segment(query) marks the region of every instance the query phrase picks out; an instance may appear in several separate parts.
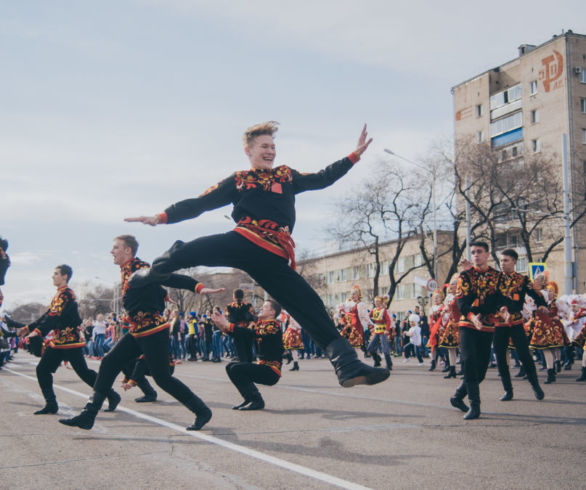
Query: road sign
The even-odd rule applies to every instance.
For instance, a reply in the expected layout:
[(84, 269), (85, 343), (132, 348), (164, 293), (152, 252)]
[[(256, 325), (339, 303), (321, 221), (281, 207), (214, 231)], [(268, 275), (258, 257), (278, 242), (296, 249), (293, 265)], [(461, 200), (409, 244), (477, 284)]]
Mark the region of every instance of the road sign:
[(433, 292), (434, 291), (438, 288), (438, 283), (436, 279), (430, 278), (427, 282), (426, 286), (428, 290), (429, 291)]
[(547, 267), (546, 263), (529, 263), (529, 267), (530, 277), (531, 280), (534, 280), (535, 276), (546, 271)]

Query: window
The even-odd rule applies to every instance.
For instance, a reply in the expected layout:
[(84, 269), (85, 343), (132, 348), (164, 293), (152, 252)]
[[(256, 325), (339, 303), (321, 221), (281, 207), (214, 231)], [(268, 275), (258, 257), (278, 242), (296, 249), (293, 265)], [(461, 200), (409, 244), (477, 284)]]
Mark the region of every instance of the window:
[(580, 98), (580, 107), (581, 113), (586, 114), (586, 98)]
[(579, 78), (581, 83), (586, 83), (586, 70), (584, 69), (582, 69), (580, 73), (580, 78)]
[(526, 273), (527, 271), (527, 258), (525, 257), (519, 257), (519, 258), (516, 265), (516, 272), (521, 273)]
[(586, 129), (582, 129), (582, 144), (586, 144)]
[(478, 131), (477, 134), (477, 141), (478, 143), (482, 143), (484, 140), (484, 132), (482, 131)]
[(491, 123), (490, 127), (491, 137), (508, 132), (523, 125), (522, 116), (522, 112), (518, 112), (511, 115), (497, 120)]
[(511, 149), (511, 153), (512, 157), (516, 157), (518, 154), (518, 148), (517, 146), (513, 146)]
[[(533, 139), (531, 143), (532, 143), (532, 150), (535, 154), (536, 153), (541, 151), (541, 143), (539, 139)], [(586, 130), (585, 131), (586, 133)]]
[(327, 283), (331, 284), (332, 283), (334, 282), (335, 274), (335, 272), (333, 271), (328, 271), (327, 276)]
[(477, 106), (476, 104), (476, 114), (478, 118), (482, 117), (483, 113), (483, 108), (482, 104), (478, 104)]
[(543, 238), (542, 228), (537, 228), (535, 229), (534, 238), (536, 242), (542, 242)]
[(539, 111), (537, 110), (532, 110), (530, 114), (531, 123), (534, 124), (539, 122)]
[(507, 158), (507, 150), (505, 149), (506, 150), (502, 150), (501, 155), (501, 161), (505, 161)]
[(499, 93), (495, 94), (490, 97), (490, 109), (493, 110), (515, 101), (521, 99), (522, 93), (521, 84), (512, 87)]
[(538, 89), (538, 87), (537, 80), (534, 80), (530, 82), (530, 95), (534, 95), (537, 93)]
[(352, 268), (352, 280), (359, 280), (360, 278), (360, 266), (356, 266)]

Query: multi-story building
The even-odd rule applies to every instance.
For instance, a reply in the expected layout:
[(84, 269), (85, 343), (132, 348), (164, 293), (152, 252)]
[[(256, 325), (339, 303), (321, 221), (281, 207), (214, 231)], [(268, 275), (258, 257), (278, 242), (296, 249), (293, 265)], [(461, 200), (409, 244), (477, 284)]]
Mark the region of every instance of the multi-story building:
[[(374, 294), (374, 279), (376, 268), (374, 256), (365, 247), (356, 249), (346, 250), (298, 261), (298, 270), (310, 283), (322, 298), (327, 308), (334, 311), (339, 304), (349, 299), (351, 287), (356, 284), (360, 286), (364, 301), (371, 305)], [(420, 236), (412, 236), (405, 244), (395, 268), (395, 278), (407, 273), (398, 286), (389, 309), (403, 319), (409, 310), (413, 310), (417, 304), (424, 305), (428, 304), (433, 282), (430, 282), (431, 275), (425, 266), (420, 250)], [(379, 249), (381, 265), (378, 294), (382, 296), (388, 293), (390, 285), (390, 279), (388, 274), (389, 264), (395, 253), (397, 241), (388, 241), (381, 244)], [(451, 256), (445, 253), (449, 248), (452, 236), (450, 232), (438, 231), (438, 276), (444, 278), (449, 271)]]
[[(562, 135), (566, 135), (569, 172), (569, 193), (574, 201), (571, 208), (577, 210), (584, 199), (584, 181), (586, 174), (586, 36), (567, 31), (538, 46), (525, 44), (519, 47), (518, 57), (459, 84), (452, 88), (455, 114), (455, 141), (465, 139), (488, 143), (502, 161), (518, 159), (531, 153), (547, 152), (559, 166), (560, 177), (563, 170)], [(586, 292), (586, 220), (580, 220), (572, 229), (573, 290), (580, 293)], [(552, 277), (558, 281), (563, 290), (565, 265), (564, 246), (561, 242), (550, 256), (547, 265)], [(499, 244), (501, 248), (517, 246), (522, 257), (524, 248), (518, 247), (514, 226), (504, 232)], [(556, 226), (563, 227), (563, 221), (559, 220)]]

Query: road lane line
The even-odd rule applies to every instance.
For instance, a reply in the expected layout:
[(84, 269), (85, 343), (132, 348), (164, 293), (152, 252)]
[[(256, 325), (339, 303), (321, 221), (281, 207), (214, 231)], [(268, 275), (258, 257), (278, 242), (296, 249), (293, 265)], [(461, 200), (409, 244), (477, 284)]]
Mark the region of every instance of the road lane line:
[[(121, 411), (135, 417), (170, 429), (192, 437), (245, 455), (282, 468), (332, 485), (347, 489), (356, 490), (368, 490), (368, 488), (358, 484), (321, 472), (262, 453), (258, 451), (198, 432), (188, 431), (185, 428), (173, 423), (148, 415), (136, 411), (119, 405), (116, 411)], [(72, 395), (88, 399), (88, 395), (76, 391), (56, 384), (53, 386)], [(4, 371), (20, 376), (33, 381), (37, 383), (37, 379), (33, 377), (5, 367)]]

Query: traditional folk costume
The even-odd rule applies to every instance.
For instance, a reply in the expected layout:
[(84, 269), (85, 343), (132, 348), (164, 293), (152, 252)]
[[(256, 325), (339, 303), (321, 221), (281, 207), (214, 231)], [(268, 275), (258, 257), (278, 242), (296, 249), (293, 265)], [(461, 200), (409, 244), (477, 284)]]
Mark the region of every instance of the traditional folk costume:
[[(570, 320), (571, 330), (578, 333), (574, 335), (572, 340), (574, 344), (585, 350), (586, 344), (586, 308), (582, 307), (577, 307), (578, 303), (577, 300), (572, 300), (572, 307), (578, 310), (574, 311)], [(575, 381), (586, 381), (586, 350), (582, 357), (581, 375)]]
[[(344, 318), (345, 326), (341, 332), (342, 337), (346, 338), (351, 346), (364, 349), (365, 343), (365, 328), (369, 328), (370, 320), (366, 304), (362, 301), (360, 288), (355, 285), (352, 289), (352, 294), (350, 299), (342, 305), (342, 310), (344, 314)], [(356, 300), (351, 299), (353, 294)]]
[(569, 340), (564, 327), (559, 317), (559, 313), (556, 299), (558, 291), (557, 283), (551, 280), (541, 292), (548, 306), (548, 311), (544, 312), (538, 309), (533, 313), (533, 317), (528, 323), (527, 329), (531, 332), (531, 337), (529, 343), (531, 350), (542, 350), (547, 364), (547, 379), (544, 384), (549, 384), (556, 381), (556, 370), (555, 366), (560, 348), (570, 344)]
[[(211, 411), (204, 402), (191, 391), (184, 383), (172, 376), (169, 367), (170, 352), (169, 347), (169, 323), (163, 316), (167, 294), (162, 286), (152, 283), (142, 288), (129, 288), (129, 277), (138, 270), (148, 268), (149, 264), (135, 257), (121, 266), (121, 287), (123, 304), (127, 314), (127, 320), (130, 326), (129, 332), (121, 338), (102, 360), (91, 400), (76, 418), (59, 420), (66, 425), (75, 426), (88, 430), (93, 426), (95, 418), (104, 400), (104, 394), (109, 390), (118, 374), (129, 361), (133, 361), (142, 354), (150, 373), (157, 385), (180, 402), (196, 415), (195, 423), (187, 430), (198, 430), (211, 419)], [(165, 286), (199, 292), (205, 287), (190, 277), (171, 273), (163, 283)]]
[[(229, 322), (241, 327), (247, 327), (252, 322), (256, 320), (256, 316), (253, 308), (251, 304), (238, 300), (236, 300), (228, 305), (226, 309)], [(252, 344), (248, 342), (244, 342), (242, 338), (234, 338), (234, 344), (238, 358), (240, 362), (252, 362), (254, 359)]]
[(507, 348), (510, 341), (512, 341), (528, 379), (538, 400), (543, 399), (544, 394), (539, 384), (535, 364), (529, 350), (529, 343), (525, 331), (522, 311), (525, 304), (525, 296), (530, 296), (534, 301), (537, 307), (546, 305), (542, 295), (535, 292), (528, 277), (516, 272), (506, 273), (501, 271), (498, 286), (499, 292), (503, 299), (503, 304), (509, 312), (510, 317), (507, 322), (499, 311), (495, 316), (494, 347), (499, 373), (505, 392), (500, 401), (507, 401), (513, 399), (513, 390), (507, 358)]
[(289, 370), (294, 371), (299, 371), (299, 364), (297, 360), (293, 360), (292, 352), (294, 350), (299, 350), (304, 348), (302, 337), (302, 330), (300, 325), (291, 317), (287, 315), (285, 331), (283, 335), (283, 347), (286, 352), (284, 357), (288, 360), (288, 364), (293, 361), (293, 367)]
[[(500, 306), (498, 287), (499, 272), (488, 266), (484, 271), (474, 267), (460, 273), (456, 292), (457, 302), (461, 315), (458, 325), (459, 329), (461, 357), (464, 380), (457, 389), (450, 401), (453, 406), (467, 413), (464, 418), (469, 419), (479, 418), (480, 412), (480, 398), (479, 385), (485, 377), (489, 363), (494, 329), (495, 315)], [(478, 330), (471, 321), (471, 316), (481, 314), (482, 329)], [(470, 404), (470, 409), (464, 404), (463, 399), (467, 393)]]
[(448, 374), (444, 377), (445, 379), (456, 378), (456, 360), (457, 362), (456, 352), (459, 346), (459, 332), (458, 323), (461, 316), (455, 295), (449, 292), (444, 301), (443, 307), (440, 312), (438, 331), (438, 344), (439, 348), (447, 349), (449, 364)]
[(438, 354), (439, 342), (439, 332), (441, 325), (442, 313), (446, 306), (442, 304), (443, 298), (442, 290), (435, 290), (432, 296), (432, 305), (430, 309), (429, 316), (430, 335), (427, 346), (431, 348), (431, 355), (432, 357), (429, 371), (435, 370), (437, 363), (439, 352)]
[[(53, 387), (53, 376), (63, 361), (68, 361), (76, 373), (88, 386), (93, 387), (97, 377), (96, 372), (88, 368), (82, 349), (85, 345), (85, 341), (79, 327), (83, 323), (78, 312), (78, 306), (74, 292), (67, 285), (58, 289), (50, 304), (49, 309), (38, 319), (27, 326), (9, 319), (9, 327), (24, 327), (27, 333), (36, 332), (39, 339), (45, 338), (45, 343), (40, 360), (36, 368), (37, 379), (46, 403), (45, 407), (34, 414), (53, 414), (58, 412), (58, 406)], [(109, 404), (108, 411), (113, 411), (120, 401), (120, 396), (110, 388), (104, 392), (104, 398), (108, 398)]]
[(348, 157), (338, 161), (317, 173), (304, 174), (284, 165), (270, 169), (253, 169), (237, 172), (206, 191), (199, 197), (178, 202), (159, 215), (159, 221), (170, 224), (197, 217), (204, 212), (233, 204), (232, 217), (237, 224), (234, 230), (227, 233), (198, 238), (188, 243), (178, 241), (162, 256), (155, 260), (149, 273), (133, 278), (133, 287), (159, 281), (175, 270), (197, 266), (226, 266), (244, 270), (272, 297), (286, 309), (310, 335), (331, 360), (341, 385), (352, 386), (359, 383), (374, 384), (382, 381), (390, 375), (387, 370), (373, 368), (362, 363), (346, 340), (341, 337), (318, 295), (300, 275), (295, 272), (294, 243), (291, 236), (295, 223), (295, 195), (303, 192), (328, 187), (347, 173), (360, 158), (354, 152)]
[[(146, 378), (150, 373), (144, 354), (142, 354), (136, 359), (128, 362), (122, 370), (124, 377), (122, 381), (122, 385), (128, 384), (132, 387), (137, 386), (141, 389), (144, 394), (143, 396), (135, 399), (135, 402), (141, 403), (148, 402), (154, 402), (157, 398), (157, 393), (152, 387)], [(175, 361), (171, 355), (169, 361), (169, 369), (171, 376), (174, 372), (175, 366)]]
[(248, 342), (258, 341), (258, 362), (230, 362), (226, 367), (227, 374), (244, 399), (242, 403), (232, 408), (240, 410), (258, 410), (264, 408), (264, 400), (254, 383), (258, 383), (271, 386), (277, 383), (281, 376), (281, 372), (283, 352), (283, 337), (280, 323), (274, 319), (269, 320), (261, 320), (247, 327), (241, 327), (229, 322), (227, 332), (235, 338), (241, 337)]
[[(372, 355), (375, 361), (375, 367), (380, 365), (380, 357), (378, 353), (379, 344), (381, 346), (385, 359), (386, 365), (388, 370), (392, 370), (392, 361), (390, 355), (389, 337), (391, 336), (391, 320), (387, 309), (383, 306), (372, 308), (369, 317), (373, 326), (371, 336), (367, 351)], [(381, 304), (385, 304), (385, 299), (382, 297), (378, 297), (374, 299)]]

